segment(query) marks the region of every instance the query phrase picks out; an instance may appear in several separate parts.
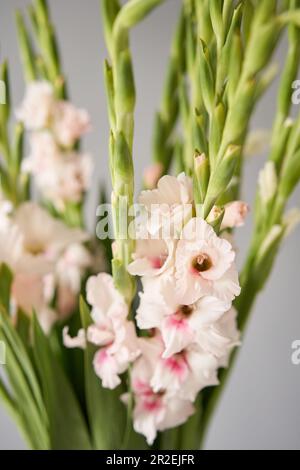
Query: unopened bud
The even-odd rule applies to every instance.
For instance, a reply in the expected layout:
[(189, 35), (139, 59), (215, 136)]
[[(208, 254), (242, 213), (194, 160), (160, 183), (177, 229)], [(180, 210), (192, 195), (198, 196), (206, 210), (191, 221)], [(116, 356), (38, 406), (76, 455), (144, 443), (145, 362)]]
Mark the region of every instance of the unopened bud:
[(276, 194), (278, 182), (276, 170), (274, 162), (268, 161), (265, 166), (260, 172), (259, 177), (259, 190), (261, 199), (264, 204), (266, 204), (273, 199), (274, 195)]

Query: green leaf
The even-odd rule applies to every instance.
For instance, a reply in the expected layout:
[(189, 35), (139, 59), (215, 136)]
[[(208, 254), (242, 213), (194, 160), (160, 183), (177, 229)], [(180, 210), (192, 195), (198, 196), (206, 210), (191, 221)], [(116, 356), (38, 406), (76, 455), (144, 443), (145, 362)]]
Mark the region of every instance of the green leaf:
[[(29, 347), (30, 336), (31, 326), (31, 320), (29, 316), (23, 311), (19, 308), (17, 312), (16, 319), (16, 330), (23, 342), (28, 351)], [(30, 352), (31, 354), (31, 349)]]
[(87, 450), (91, 450), (91, 444), (85, 420), (74, 392), (60, 364), (57, 360), (51, 349), (48, 341), (40, 327), (36, 316), (33, 317), (33, 325), (34, 351), (37, 365), (40, 376), (46, 406), (49, 416), (51, 449), (63, 450), (61, 449), (74, 450), (78, 449)]
[[(108, 390), (103, 388), (99, 379), (96, 375), (92, 364), (96, 348), (88, 344), (84, 352), (85, 370), (85, 377), (86, 397), (88, 414), (90, 426), (92, 432), (94, 445), (96, 449), (100, 450), (117, 449), (121, 447), (124, 438), (126, 415), (126, 407), (121, 403), (120, 396), (122, 391), (119, 386), (116, 390)], [(90, 312), (88, 306), (81, 297), (80, 306), (82, 325), (86, 330), (91, 323)]]
[(0, 303), (2, 304), (6, 311), (9, 311), (10, 295), (11, 286), (12, 282), (12, 274), (10, 270), (6, 264), (2, 264), (0, 267)]
[(35, 65), (35, 55), (32, 46), (30, 38), (22, 15), (18, 10), (16, 13), (16, 20), (19, 46), (21, 54), (24, 70), (26, 81), (29, 82), (34, 81), (37, 77)]
[[(0, 339), (4, 341), (6, 346), (6, 365), (5, 370), (9, 379), (10, 385), (14, 395), (16, 404), (15, 409), (19, 416), (19, 424), (30, 445), (34, 449), (49, 449), (48, 430), (48, 422), (46, 412), (42, 400), (37, 379), (31, 362), (25, 348), (13, 327), (10, 318), (1, 306), (0, 321)], [(6, 405), (8, 396), (6, 396)]]

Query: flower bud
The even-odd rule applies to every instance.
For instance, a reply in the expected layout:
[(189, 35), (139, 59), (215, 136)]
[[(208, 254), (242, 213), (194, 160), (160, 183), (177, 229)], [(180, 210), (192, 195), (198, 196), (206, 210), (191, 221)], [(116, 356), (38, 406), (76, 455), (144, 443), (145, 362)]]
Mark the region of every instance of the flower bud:
[(213, 113), (212, 112), (215, 98), (215, 88), (213, 76), (212, 69), (209, 58), (208, 49), (205, 43), (201, 39), (199, 50), (199, 70), (201, 83), (201, 87), (203, 99), (206, 108), (209, 114)]
[(207, 222), (212, 226), (217, 234), (219, 233), (223, 223), (224, 213), (225, 215), (225, 211), (224, 207), (214, 206), (211, 211), (207, 218)]
[(293, 208), (286, 213), (283, 219), (283, 224), (285, 228), (285, 237), (289, 236), (295, 229), (296, 227), (300, 222), (300, 210), (297, 208)]
[(245, 202), (241, 201), (235, 201), (230, 203), (225, 206), (225, 212), (221, 228), (225, 229), (243, 226), (247, 215), (249, 211), (249, 206)]
[(154, 189), (157, 185), (158, 180), (159, 180), (162, 175), (163, 171), (163, 165), (159, 162), (155, 163), (151, 164), (153, 165), (148, 166), (144, 172), (144, 182), (147, 189)]
[(222, 160), (221, 161), (213, 172), (210, 179), (204, 205), (203, 214), (204, 212), (204, 218), (206, 218), (212, 208), (220, 195), (225, 192), (234, 175), (235, 170), (240, 156), (241, 147), (234, 145), (229, 145)]
[(208, 185), (209, 177), (209, 161), (204, 153), (200, 154), (197, 151), (194, 158), (194, 184), (196, 193), (198, 197), (195, 198), (197, 203), (203, 204), (206, 194)]
[(258, 181), (259, 185), (259, 189), (260, 195), (262, 202), (266, 205), (272, 200), (275, 195), (277, 190), (278, 182), (277, 175), (274, 162), (268, 161), (265, 166), (260, 172)]

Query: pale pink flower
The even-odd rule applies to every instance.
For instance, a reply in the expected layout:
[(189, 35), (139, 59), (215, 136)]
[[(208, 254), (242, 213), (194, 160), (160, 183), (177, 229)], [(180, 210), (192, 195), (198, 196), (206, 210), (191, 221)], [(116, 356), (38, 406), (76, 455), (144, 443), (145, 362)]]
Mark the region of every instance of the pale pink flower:
[(150, 339), (140, 339), (140, 347), (142, 354), (133, 365), (131, 377), (133, 394), (134, 392), (135, 406), (133, 411), (134, 427), (135, 431), (144, 435), (149, 445), (153, 444), (158, 431), (162, 431), (183, 424), (195, 411), (192, 403), (188, 400), (179, 398), (173, 395), (170, 396), (166, 391), (161, 391), (156, 394), (150, 384), (153, 375), (154, 369), (161, 352), (161, 341), (155, 337)]
[(93, 277), (88, 280), (87, 287), (87, 299), (92, 307), (91, 315), (95, 323), (88, 328), (87, 335), (87, 340), (100, 348), (95, 355), (93, 363), (96, 374), (101, 378), (104, 387), (112, 389), (118, 386), (121, 382), (119, 375), (126, 371), (130, 363), (135, 360), (139, 353), (138, 344), (134, 324), (127, 319), (128, 308), (124, 300), (114, 286), (112, 277), (105, 273), (101, 273), (97, 277)]
[(159, 233), (164, 238), (177, 238), (183, 226), (192, 216), (193, 203), (192, 180), (183, 173), (175, 177), (168, 175), (163, 176), (158, 182), (157, 189), (144, 191), (140, 194), (138, 202), (147, 209), (149, 219), (147, 225), (150, 234), (154, 235)]
[(23, 103), (16, 113), (17, 119), (23, 122), (26, 128), (30, 130), (39, 130), (48, 127), (51, 121), (54, 108), (55, 99), (52, 85), (44, 81), (39, 82), (33, 82), (28, 85)]
[(157, 184), (162, 174), (163, 168), (162, 163), (158, 162), (147, 167), (144, 172), (144, 178), (145, 186), (149, 189), (154, 189)]
[(77, 109), (74, 105), (69, 102), (65, 101), (60, 101), (56, 103), (53, 122), (53, 131), (56, 138), (59, 144), (63, 146), (68, 148), (73, 146), (79, 138), (89, 130), (90, 126), (90, 119), (87, 111), (81, 109)]
[(63, 209), (66, 202), (80, 202), (84, 193), (89, 187), (92, 170), (92, 161), (90, 155), (76, 152), (64, 153), (59, 149), (51, 133), (47, 131), (33, 133), (30, 140), (31, 150), (29, 157), (24, 160), (22, 170), (35, 176), (35, 182), (39, 191), (59, 209)]
[(195, 302), (204, 295), (210, 295), (226, 301), (232, 301), (234, 297), (240, 293), (240, 289), (237, 277), (237, 271), (234, 264), (235, 254), (229, 242), (217, 236), (211, 226), (206, 223), (203, 219), (193, 217), (183, 229), (181, 239), (178, 243), (175, 255), (175, 266), (176, 288), (181, 304), (188, 305)]
[[(151, 289), (147, 289), (140, 295), (141, 299), (136, 318), (138, 326), (142, 329), (149, 329), (156, 328), (160, 330), (164, 343), (165, 348), (162, 357), (167, 358), (181, 351), (191, 344), (196, 343), (200, 345), (205, 351), (211, 352), (210, 344), (207, 339), (207, 332), (230, 307), (230, 303), (221, 301), (219, 299), (209, 296), (201, 297), (195, 304), (187, 305), (181, 305), (177, 302), (176, 295), (165, 299), (158, 290)], [(222, 353), (225, 353), (223, 348)]]
[(64, 223), (50, 216), (48, 212), (35, 203), (31, 202), (27, 202), (20, 205), (16, 211), (13, 220), (14, 224), (18, 227), (23, 238), (23, 246), (26, 253), (37, 256), (38, 255), (42, 256), (47, 260), (52, 261), (57, 260), (58, 257), (70, 244), (83, 242), (89, 239), (88, 234), (81, 230), (67, 227)]
[(30, 137), (30, 153), (28, 157), (22, 162), (22, 169), (24, 172), (32, 174), (37, 177), (45, 175), (45, 178), (48, 173), (53, 171), (53, 168), (62, 157), (59, 149), (51, 133), (45, 130), (46, 131), (41, 131), (32, 133)]
[(92, 315), (95, 322), (97, 323), (97, 318), (109, 317), (110, 318), (120, 318), (125, 319), (128, 314), (128, 308), (121, 294), (116, 290), (112, 276), (106, 273), (101, 273), (96, 276), (93, 276), (88, 279), (87, 286), (87, 301), (92, 307)]
[(198, 344), (192, 344), (179, 353), (164, 359), (162, 352), (160, 357), (157, 361), (151, 381), (151, 385), (155, 393), (166, 391), (171, 396), (176, 396), (179, 398), (194, 401), (198, 393), (206, 387), (213, 386), (218, 384), (217, 370), (219, 364), (217, 358), (203, 350)]
[(221, 227), (221, 229), (225, 229), (229, 228), (240, 227), (244, 225), (245, 219), (250, 209), (248, 205), (244, 202), (240, 201), (235, 201), (230, 203), (225, 206), (225, 212)]
[(39, 319), (43, 313), (43, 326), (45, 332), (48, 332), (52, 325), (53, 321), (53, 311), (46, 322), (45, 316), (47, 305), (43, 293), (44, 289), (43, 284), (43, 277), (53, 269), (53, 263), (46, 259), (40, 253), (29, 253), (26, 249), (24, 242), (24, 236), (19, 227), (10, 220), (10, 223), (5, 226), (3, 225), (0, 230), (0, 263), (6, 263), (12, 271), (13, 277), (11, 296), (11, 309), (13, 314), (20, 306), (29, 316), (35, 310)]
[(171, 240), (153, 239), (148, 239), (146, 240), (137, 240), (136, 246), (136, 250), (133, 256), (134, 261), (129, 264), (128, 271), (131, 275), (148, 276), (146, 277), (158, 276), (167, 270), (174, 262), (174, 252), (175, 242)]
[(78, 294), (80, 290), (82, 277), (85, 271), (90, 267), (92, 263), (92, 259), (91, 255), (87, 249), (81, 244), (77, 243), (73, 243), (64, 250), (63, 255), (59, 259), (56, 265), (56, 277), (58, 284), (71, 288), (70, 289), (73, 293)]
[(93, 363), (96, 374), (101, 378), (103, 387), (113, 389), (118, 386), (121, 382), (119, 375), (126, 371), (130, 363), (134, 361), (139, 354), (138, 344), (134, 324), (125, 320), (111, 319), (107, 317), (100, 320), (98, 324), (89, 327), (88, 332), (88, 341), (101, 347), (95, 355)]
[(58, 206), (63, 204), (68, 201), (77, 203), (81, 201), (85, 192), (89, 187), (92, 171), (92, 160), (89, 154), (72, 153), (64, 156), (57, 168), (57, 174), (56, 185), (49, 191), (49, 195), (51, 196)]

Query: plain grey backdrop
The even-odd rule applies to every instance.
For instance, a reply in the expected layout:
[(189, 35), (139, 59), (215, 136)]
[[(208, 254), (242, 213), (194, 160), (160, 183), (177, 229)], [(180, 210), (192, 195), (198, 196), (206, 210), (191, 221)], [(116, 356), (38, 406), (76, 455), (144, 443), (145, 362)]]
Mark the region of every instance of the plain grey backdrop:
[[(300, 337), (300, 290), (299, 286), (300, 260), (299, 228), (284, 245), (265, 291), (259, 298), (252, 315), (242, 347), (239, 359), (215, 416), (207, 440), (206, 449), (300, 449), (300, 367), (291, 364), (291, 343)], [(93, 130), (85, 140), (85, 149), (93, 154), (96, 167), (94, 182), (109, 179), (107, 157), (108, 125), (102, 71), (102, 65), (106, 54), (101, 25), (98, 0), (49, 0), (51, 11), (57, 31), (65, 70), (73, 102), (89, 110), (92, 118)], [(132, 32), (132, 45), (137, 87), (137, 102), (134, 156), (137, 182), (141, 181), (142, 169), (149, 163), (151, 152), (150, 147), (153, 116), (159, 102), (169, 49), (171, 35), (177, 19), (181, 0), (168, 0)], [(23, 76), (19, 58), (14, 20), (14, 12), (17, 7), (24, 10), (31, 0), (0, 0), (0, 59), (8, 58), (10, 68), (13, 102), (15, 106), (21, 101), (24, 91)], [(0, 449), (22, 449), (26, 447), (15, 425), (0, 404)], [(256, 111), (252, 124), (253, 128), (270, 128), (274, 115), (277, 83), (276, 81)], [(256, 156), (247, 162), (243, 198), (252, 204), (258, 172), (266, 156)], [(241, 264), (249, 240), (251, 216), (246, 226), (238, 232), (239, 258)], [(95, 191), (89, 198), (87, 210), (89, 222), (94, 221)], [(275, 59), (282, 64), (285, 54), (285, 45), (283, 42)], [(293, 204), (300, 204), (299, 192), (293, 197)]]

